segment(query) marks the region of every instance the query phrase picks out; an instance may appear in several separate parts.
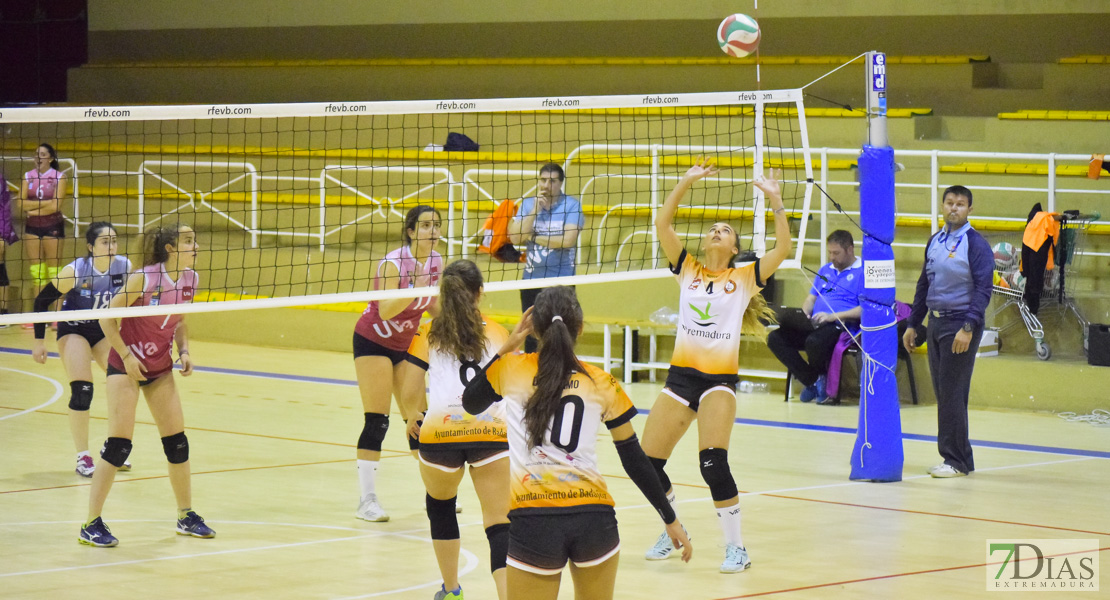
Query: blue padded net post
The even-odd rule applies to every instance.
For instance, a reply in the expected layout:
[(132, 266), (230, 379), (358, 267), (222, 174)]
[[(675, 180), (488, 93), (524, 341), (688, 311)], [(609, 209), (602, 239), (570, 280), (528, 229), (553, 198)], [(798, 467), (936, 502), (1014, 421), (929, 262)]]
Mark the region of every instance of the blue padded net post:
[(903, 454), (898, 391), (896, 376), (898, 339), (895, 318), (894, 256), (891, 244), (894, 238), (895, 163), (893, 148), (866, 145), (859, 159), (861, 226), (864, 232), (863, 255), (865, 286), (861, 302), (862, 345), (865, 358), (861, 381), (859, 424), (851, 461), (851, 479), (885, 482), (902, 480)]

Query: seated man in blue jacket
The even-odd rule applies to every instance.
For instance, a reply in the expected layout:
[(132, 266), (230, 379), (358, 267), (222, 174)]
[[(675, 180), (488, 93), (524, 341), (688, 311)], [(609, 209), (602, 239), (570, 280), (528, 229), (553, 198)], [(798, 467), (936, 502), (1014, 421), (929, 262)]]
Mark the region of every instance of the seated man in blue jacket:
[[(767, 346), (805, 388), (799, 397), (804, 403), (817, 399), (819, 404), (836, 404), (825, 393), (826, 372), (834, 348), (845, 327), (853, 335), (857, 334), (861, 314), (860, 295), (863, 289), (862, 261), (854, 254), (854, 239), (847, 230), (836, 230), (827, 237), (827, 251), (829, 263), (821, 267), (811, 289), (802, 306), (802, 310), (807, 320), (781, 319), (779, 328), (768, 334)], [(807, 358), (801, 356), (802, 349), (806, 352)]]

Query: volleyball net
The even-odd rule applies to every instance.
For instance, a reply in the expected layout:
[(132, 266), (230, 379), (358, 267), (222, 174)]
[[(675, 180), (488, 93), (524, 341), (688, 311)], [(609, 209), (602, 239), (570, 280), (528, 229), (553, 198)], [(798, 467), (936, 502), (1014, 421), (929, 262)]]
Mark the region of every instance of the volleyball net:
[[(154, 226), (185, 224), (196, 230), (201, 248), (197, 263), (202, 290), (192, 305), (137, 307), (82, 315), (49, 313), (0, 317), (2, 323), (343, 303), (434, 294), (434, 290), (399, 290), (388, 280), (376, 291), (371, 282), (384, 255), (402, 245), (403, 216), (421, 203), (435, 208), (441, 219), (441, 240), (436, 249), (445, 260), (474, 259), (484, 271), (488, 292), (562, 283), (583, 284), (670, 276), (651, 224), (667, 193), (699, 156), (712, 157), (722, 172), (699, 183), (684, 200), (675, 227), (693, 251), (712, 222), (727, 221), (741, 232), (742, 249), (751, 258), (774, 246), (772, 214), (751, 179), (771, 169), (781, 170), (784, 203), (802, 241), (809, 218), (813, 176), (801, 90), (544, 98), (234, 105), (7, 108), (0, 110), (0, 148), (5, 179), (16, 196), (41, 142), (54, 146), (68, 189), (60, 208), (69, 223), (60, 266), (86, 254), (84, 234), (90, 222), (111, 221), (120, 235), (119, 253), (142, 265), (141, 233)], [(554, 162), (566, 172), (561, 192), (579, 201), (583, 224), (574, 243), (574, 276), (522, 281), (524, 263), (504, 262), (480, 251), (484, 224), (500, 204), (536, 196), (541, 166)], [(786, 266), (799, 264), (803, 243)]]

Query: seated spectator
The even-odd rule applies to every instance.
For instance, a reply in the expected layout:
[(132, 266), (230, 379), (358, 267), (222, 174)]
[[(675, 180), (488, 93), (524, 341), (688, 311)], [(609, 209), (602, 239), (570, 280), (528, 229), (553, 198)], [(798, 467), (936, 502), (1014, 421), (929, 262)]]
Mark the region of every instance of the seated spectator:
[[(836, 230), (827, 237), (828, 264), (821, 267), (810, 291), (801, 308), (805, 318), (791, 318), (787, 315), (780, 319), (780, 327), (768, 335), (767, 346), (805, 388), (799, 397), (804, 403), (817, 399), (819, 404), (831, 404), (826, 393), (826, 373), (833, 350), (846, 326), (849, 333), (855, 335), (858, 331), (861, 309), (859, 296), (863, 289), (862, 261), (854, 255), (854, 239), (848, 231)], [(808, 360), (800, 356), (803, 349), (806, 353)]]

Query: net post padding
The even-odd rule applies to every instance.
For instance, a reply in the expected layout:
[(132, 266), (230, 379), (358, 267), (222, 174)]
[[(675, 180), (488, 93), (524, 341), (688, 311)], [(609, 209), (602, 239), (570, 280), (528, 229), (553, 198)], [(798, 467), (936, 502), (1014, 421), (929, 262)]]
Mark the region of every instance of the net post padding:
[(864, 146), (859, 162), (860, 181), (861, 225), (863, 232), (863, 263), (865, 286), (861, 301), (862, 352), (865, 358), (861, 381), (859, 424), (852, 454), (850, 479), (888, 482), (901, 481), (904, 458), (896, 374), (898, 345), (897, 326), (894, 308), (895, 294), (893, 241), (895, 225), (894, 212), (894, 150), (889, 147)]

